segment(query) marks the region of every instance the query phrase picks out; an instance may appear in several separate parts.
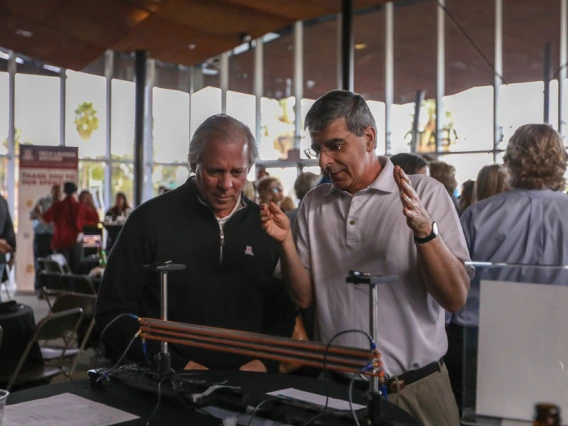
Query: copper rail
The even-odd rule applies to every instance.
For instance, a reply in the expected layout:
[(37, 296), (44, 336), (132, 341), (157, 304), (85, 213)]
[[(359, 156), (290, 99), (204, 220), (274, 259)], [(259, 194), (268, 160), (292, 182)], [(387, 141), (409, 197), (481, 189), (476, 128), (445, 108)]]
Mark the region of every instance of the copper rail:
[[(303, 341), (289, 339), (256, 333), (166, 321), (148, 318), (139, 318), (140, 328), (142, 338), (178, 344), (254, 357), (315, 367), (351, 373), (357, 373), (371, 363), (376, 367), (380, 367), (380, 354), (376, 351), (329, 345), (317, 342)], [(382, 371), (373, 372), (369, 371), (364, 374), (372, 376), (382, 376)]]

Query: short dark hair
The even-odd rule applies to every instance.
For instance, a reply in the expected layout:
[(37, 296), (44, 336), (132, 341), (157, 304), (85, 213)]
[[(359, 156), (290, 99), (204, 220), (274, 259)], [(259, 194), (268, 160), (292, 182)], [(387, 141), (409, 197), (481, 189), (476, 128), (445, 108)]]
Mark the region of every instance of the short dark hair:
[[(349, 91), (335, 90), (327, 93), (318, 99), (312, 106), (308, 112), (305, 119), (305, 128), (312, 134), (320, 132), (337, 119), (341, 118), (345, 119), (348, 130), (352, 132), (358, 136), (362, 136), (368, 127), (372, 127), (376, 130), (376, 125), (375, 120), (366, 102), (362, 96)], [(377, 143), (377, 138), (375, 138), (374, 145), (376, 149)]]
[(75, 183), (71, 182), (65, 182), (64, 185), (64, 193), (68, 195), (71, 195), (77, 192), (77, 187)]
[(430, 165), (424, 158), (418, 155), (410, 153), (400, 153), (392, 156), (390, 159), (396, 167), (396, 165), (401, 167), (403, 171), (407, 174), (417, 174), (418, 171), (426, 166)]

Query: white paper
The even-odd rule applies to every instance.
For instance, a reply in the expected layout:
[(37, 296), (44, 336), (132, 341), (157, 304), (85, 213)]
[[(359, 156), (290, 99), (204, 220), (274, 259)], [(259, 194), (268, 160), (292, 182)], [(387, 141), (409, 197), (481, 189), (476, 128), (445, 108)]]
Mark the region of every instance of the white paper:
[(2, 426), (9, 426), (82, 426), (108, 426), (140, 418), (138, 416), (68, 393), (55, 396), (6, 406)]
[[(294, 399), (322, 406), (325, 406), (326, 401), (326, 397), (322, 395), (307, 392), (291, 388), (289, 388), (268, 393), (266, 394), (268, 395)], [(329, 408), (340, 410), (350, 410), (349, 401), (332, 398), (329, 398), (328, 405)], [(354, 410), (358, 410), (366, 407), (365, 406), (353, 403), (352, 405)]]
[[(476, 414), (487, 416), (530, 421), (534, 413), (534, 404), (544, 402), (559, 404), (562, 413), (568, 413), (568, 295), (568, 287), (564, 286), (530, 284), (511, 282), (489, 281), (481, 281), (479, 329)], [(563, 416), (565, 425), (568, 416)]]

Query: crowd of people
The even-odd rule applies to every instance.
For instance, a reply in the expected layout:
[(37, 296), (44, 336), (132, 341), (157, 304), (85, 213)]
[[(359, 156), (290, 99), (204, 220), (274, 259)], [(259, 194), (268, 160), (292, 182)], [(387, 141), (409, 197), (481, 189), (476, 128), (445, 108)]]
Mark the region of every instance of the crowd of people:
[[(338, 334), (345, 330), (369, 330), (368, 294), (344, 283), (349, 269), (398, 277), (395, 283), (382, 287), (378, 310), (378, 346), (382, 354), (389, 400), (406, 410), (425, 426), (457, 425), (462, 401), (463, 328), (477, 326), (474, 310), (479, 293), (470, 260), (531, 265), (568, 265), (568, 219), (564, 213), (568, 206), (565, 190), (566, 152), (560, 135), (547, 124), (528, 124), (518, 129), (508, 143), (503, 165), (484, 166), (474, 181), (464, 182), (458, 197), (455, 167), (431, 157), (408, 153), (377, 157), (377, 126), (363, 97), (347, 91), (332, 91), (315, 101), (304, 121), (312, 141), (308, 156), (317, 159), (323, 175), (300, 173), (293, 188), (297, 202), (287, 195), (281, 180), (264, 172), (254, 184), (246, 179), (259, 154), (252, 132), (238, 120), (222, 114), (209, 117), (199, 126), (190, 142), (188, 160), (192, 175), (184, 184), (138, 206), (127, 219), (109, 257), (98, 297), (96, 320), (100, 330), (108, 326), (109, 357), (118, 357), (127, 349), (129, 359), (143, 361), (159, 352), (159, 344), (148, 342), (147, 354), (139, 343), (127, 346), (140, 326), (129, 314), (147, 317), (160, 317), (160, 276), (142, 266), (165, 261), (187, 265), (185, 270), (169, 273), (169, 320), (291, 337), (306, 310), (313, 314), (308, 333), (312, 338), (345, 346), (369, 347), (368, 337), (357, 333)], [(58, 185), (34, 206), (34, 256), (39, 257), (51, 250), (63, 254), (74, 271), (82, 255), (78, 237), (84, 224), (97, 220), (90, 194), (83, 192), (76, 201), (77, 186), (66, 182), (61, 200)], [(227, 354), (172, 344), (170, 348), (173, 369), (235, 369), (251, 371), (279, 371), (278, 363), (259, 358)], [(124, 194), (117, 194), (115, 206), (106, 213), (114, 219), (130, 208)], [(15, 242), (2, 233), (0, 241), (1, 254), (15, 250)], [(346, 384), (349, 376), (332, 372), (327, 378)], [(8, 226), (0, 221), (0, 232)]]

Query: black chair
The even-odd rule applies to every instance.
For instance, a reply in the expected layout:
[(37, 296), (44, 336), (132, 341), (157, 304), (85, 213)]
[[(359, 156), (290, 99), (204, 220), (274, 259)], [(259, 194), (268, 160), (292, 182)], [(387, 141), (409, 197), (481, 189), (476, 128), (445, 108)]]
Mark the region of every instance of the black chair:
[(79, 293), (83, 294), (96, 295), (97, 293), (91, 280), (88, 276), (84, 275), (72, 274), (61, 274), (60, 278), (63, 284), (67, 291), (74, 293)]
[(72, 339), (64, 339), (67, 349), (57, 346), (49, 346), (45, 345), (41, 347), (41, 350), (44, 360), (49, 361), (60, 358), (74, 358), (67, 374), (69, 378), (73, 376), (79, 357), (84, 351), (95, 325), (95, 310), (97, 297), (94, 295), (70, 293), (65, 293), (57, 298), (53, 306), (52, 313), (58, 313), (63, 312), (77, 308), (81, 308), (83, 312), (83, 320), (76, 332), (77, 335), (76, 340), (78, 344), (76, 348), (70, 348)]
[(9, 376), (0, 376), (0, 383), (7, 383), (5, 389), (10, 390), (16, 385), (20, 386), (31, 383), (45, 380), (49, 380), (55, 376), (66, 373), (63, 363), (66, 349), (65, 347), (56, 365), (51, 365), (45, 364), (26, 369), (23, 368), (25, 363), (32, 348), (35, 343), (41, 340), (53, 340), (62, 338), (67, 334), (76, 332), (83, 316), (82, 308), (75, 308), (73, 309), (50, 315), (40, 321), (32, 338), (28, 343), (13, 373)]
[(44, 258), (38, 258), (38, 263), (41, 271), (56, 273), (66, 273), (66, 271), (64, 267), (58, 262), (52, 259), (46, 257)]
[(52, 304), (50, 298), (59, 296), (65, 292), (69, 291), (65, 284), (61, 278), (64, 274), (60, 272), (48, 272), (42, 270), (38, 275), (39, 286), (42, 293), (48, 305), (51, 313), (52, 309)]

